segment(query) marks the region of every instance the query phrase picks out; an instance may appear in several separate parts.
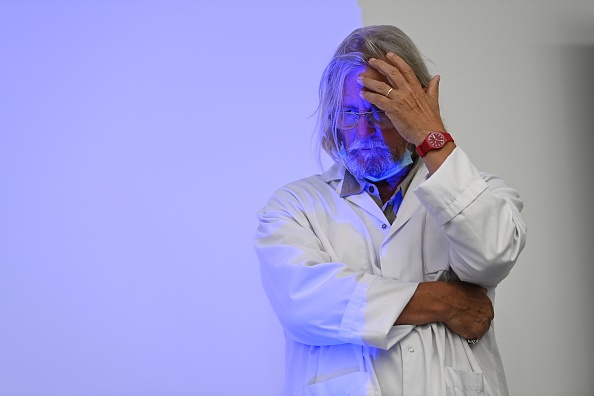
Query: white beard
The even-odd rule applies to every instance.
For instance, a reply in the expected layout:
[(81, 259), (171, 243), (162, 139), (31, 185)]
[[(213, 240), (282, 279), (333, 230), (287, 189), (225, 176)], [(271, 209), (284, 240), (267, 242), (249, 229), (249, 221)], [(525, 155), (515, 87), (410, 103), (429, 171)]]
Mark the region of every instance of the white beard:
[(397, 160), (392, 153), (389, 148), (382, 139), (375, 136), (373, 136), (363, 141), (358, 139), (351, 143), (343, 159), (346, 166), (351, 173), (358, 179), (363, 179), (370, 176), (376, 178), (378, 178), (396, 165)]

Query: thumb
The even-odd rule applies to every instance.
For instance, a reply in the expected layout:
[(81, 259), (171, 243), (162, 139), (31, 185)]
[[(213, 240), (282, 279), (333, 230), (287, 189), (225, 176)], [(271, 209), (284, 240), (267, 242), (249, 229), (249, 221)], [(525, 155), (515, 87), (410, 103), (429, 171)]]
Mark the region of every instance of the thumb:
[(435, 75), (429, 82), (427, 89), (427, 94), (436, 99), (438, 99), (439, 93), (439, 87), (440, 77), (439, 75)]

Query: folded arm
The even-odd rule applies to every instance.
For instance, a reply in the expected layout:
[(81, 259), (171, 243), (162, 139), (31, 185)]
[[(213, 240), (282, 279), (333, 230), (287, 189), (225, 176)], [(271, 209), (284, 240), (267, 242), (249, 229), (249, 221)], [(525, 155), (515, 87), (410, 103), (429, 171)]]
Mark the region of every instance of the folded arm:
[(442, 322), (453, 332), (467, 339), (481, 338), (487, 332), (494, 317), (493, 306), (485, 288), (465, 282), (424, 282), (419, 284), (418, 288), (396, 321), (395, 325), (420, 325), (435, 322)]
[(287, 190), (280, 190), (259, 214), (260, 223), (256, 236), (256, 250), (260, 259), (263, 285), (274, 309), (285, 330), (286, 336), (298, 342), (311, 345), (329, 345), (352, 343), (388, 349), (409, 333), (415, 325), (442, 321), (454, 332), (466, 338), (478, 338), (486, 332), (493, 317), (491, 300), (487, 297), (483, 288), (461, 282), (411, 282), (385, 278), (362, 271), (355, 270), (350, 266), (337, 260), (314, 231), (300, 200)]

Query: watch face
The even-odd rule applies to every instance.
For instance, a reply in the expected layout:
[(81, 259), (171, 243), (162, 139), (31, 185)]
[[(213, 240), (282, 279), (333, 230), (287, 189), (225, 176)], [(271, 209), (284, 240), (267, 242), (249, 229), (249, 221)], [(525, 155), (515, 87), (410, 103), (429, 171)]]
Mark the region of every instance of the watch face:
[(431, 147), (438, 148), (440, 148), (444, 146), (445, 142), (445, 138), (442, 133), (437, 132), (433, 132), (427, 137), (427, 141)]

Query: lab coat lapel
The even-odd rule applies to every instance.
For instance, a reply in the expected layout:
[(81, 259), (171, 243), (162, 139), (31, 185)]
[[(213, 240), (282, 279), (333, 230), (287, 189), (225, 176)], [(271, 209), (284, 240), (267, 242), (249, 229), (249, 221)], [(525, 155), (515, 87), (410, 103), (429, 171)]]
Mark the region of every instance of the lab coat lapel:
[[(344, 197), (345, 200), (359, 207), (371, 215), (375, 217), (384, 223), (388, 222), (384, 214), (379, 206), (375, 202), (371, 196), (363, 191), (363, 192), (350, 195)], [(333, 180), (342, 180), (336, 187), (336, 193), (340, 195), (342, 190), (346, 169), (341, 163), (335, 163), (331, 169), (322, 175), (322, 179), (327, 183)]]
[(379, 206), (378, 206), (370, 195), (364, 192), (362, 193), (356, 194), (348, 196), (344, 199), (358, 206), (367, 212), (381, 221), (386, 223), (388, 222), (384, 214)]

